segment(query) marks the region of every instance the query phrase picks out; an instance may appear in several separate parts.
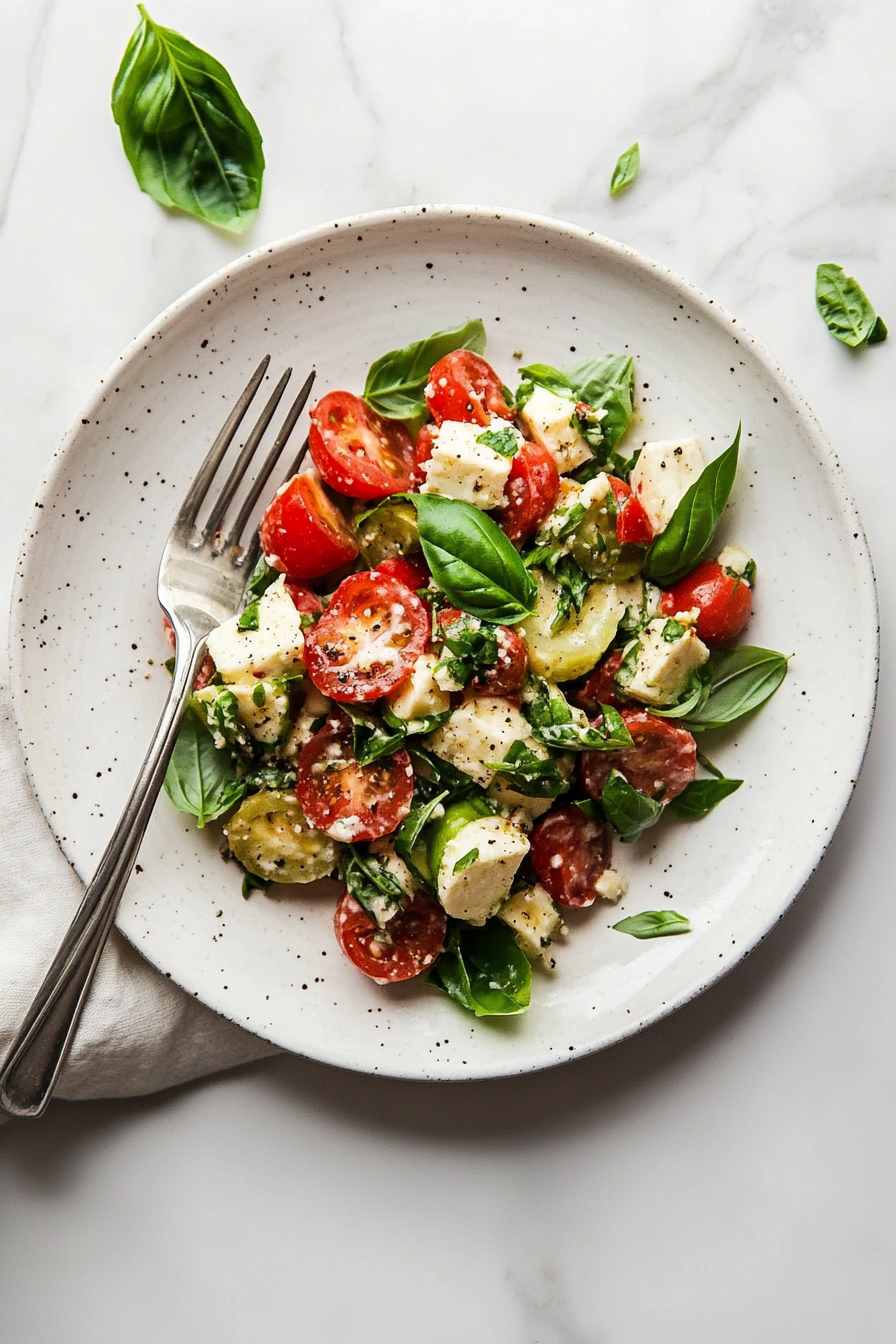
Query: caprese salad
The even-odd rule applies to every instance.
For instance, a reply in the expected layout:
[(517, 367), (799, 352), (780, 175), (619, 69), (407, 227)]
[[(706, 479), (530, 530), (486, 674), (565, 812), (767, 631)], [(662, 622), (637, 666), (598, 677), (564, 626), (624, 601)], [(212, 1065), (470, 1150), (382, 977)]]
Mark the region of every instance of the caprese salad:
[[(782, 682), (787, 659), (773, 651), (735, 644), (750, 619), (756, 573), (755, 559), (739, 546), (714, 547), (714, 534), (735, 480), (740, 436), (708, 465), (696, 438), (632, 444), (634, 362), (627, 355), (588, 359), (566, 368), (521, 364), (511, 390), (484, 358), (485, 328), (472, 321), (383, 356), (371, 366), (362, 395), (331, 390), (310, 410), (310, 465), (278, 489), (261, 522), (262, 557), (248, 587), (245, 609), (212, 632), (165, 784), (172, 801), (203, 824), (223, 817), (228, 854), (244, 869), (243, 893), (337, 875), (342, 888), (334, 914), (335, 939), (355, 968), (382, 985), (421, 975), (478, 1016), (518, 1013), (529, 1005), (532, 964), (554, 965), (552, 947), (571, 910), (618, 901), (628, 887), (618, 854), (668, 814), (693, 821), (738, 788), (697, 747), (702, 734), (755, 710)], [(643, 937), (688, 929), (687, 920), (668, 912), (646, 912), (617, 926)]]

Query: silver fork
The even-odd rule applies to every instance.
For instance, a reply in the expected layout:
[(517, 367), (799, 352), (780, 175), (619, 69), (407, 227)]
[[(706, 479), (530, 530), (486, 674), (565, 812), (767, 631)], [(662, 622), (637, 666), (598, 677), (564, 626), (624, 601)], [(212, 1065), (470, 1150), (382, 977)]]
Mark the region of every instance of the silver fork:
[[(271, 357), (265, 356), (228, 417), (193, 482), (174, 523), (163, 552), (158, 579), (158, 599), (173, 627), (176, 639), (174, 672), (164, 710), (131, 794), (67, 934), (0, 1068), (0, 1108), (12, 1116), (35, 1119), (45, 1111), (64, 1064), (120, 899), (131, 872), (170, 759), (188, 695), (205, 654), (207, 634), (240, 609), (249, 577), (261, 551), (256, 532), (242, 540), (250, 519), (310, 394), (315, 372), (309, 374), (226, 533), (223, 525), (292, 374), (287, 368), (242, 447), (203, 525), (198, 515), (247, 410), (265, 376)], [(307, 440), (284, 478), (294, 475), (307, 447)]]

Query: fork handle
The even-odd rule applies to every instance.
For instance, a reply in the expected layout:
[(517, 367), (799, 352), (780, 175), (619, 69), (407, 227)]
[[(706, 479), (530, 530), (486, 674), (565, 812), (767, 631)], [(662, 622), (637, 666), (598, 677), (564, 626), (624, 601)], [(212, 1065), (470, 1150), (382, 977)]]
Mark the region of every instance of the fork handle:
[(45, 1111), (71, 1046), (83, 1007), (123, 892), (131, 873), (172, 753), (188, 695), (205, 652), (205, 642), (178, 638), (174, 674), (162, 715), (129, 798), (80, 905), (58, 951), (0, 1067), (0, 1109), (17, 1118), (37, 1118)]

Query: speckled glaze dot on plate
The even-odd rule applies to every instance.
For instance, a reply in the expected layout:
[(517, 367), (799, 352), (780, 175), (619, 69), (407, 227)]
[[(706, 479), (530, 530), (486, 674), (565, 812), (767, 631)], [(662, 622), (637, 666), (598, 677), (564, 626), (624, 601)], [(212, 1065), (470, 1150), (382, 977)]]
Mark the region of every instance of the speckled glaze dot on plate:
[[(532, 1010), (522, 1018), (478, 1023), (421, 982), (379, 989), (340, 956), (332, 931), (335, 882), (241, 899), (239, 873), (220, 860), (218, 829), (200, 832), (161, 797), (117, 919), (124, 934), (157, 967), (216, 1011), (287, 1049), (349, 1068), (412, 1078), (472, 1078), (528, 1071), (602, 1048), (671, 1012), (728, 971), (779, 919), (816, 867), (844, 810), (861, 764), (873, 713), (877, 665), (877, 621), (873, 574), (863, 531), (839, 464), (808, 407), (780, 369), (732, 317), (682, 279), (615, 242), (548, 219), (463, 207), (421, 207), (342, 220), (255, 251), (179, 299), (122, 354), (67, 433), (46, 474), (23, 549), (12, 605), (12, 673), (18, 727), (37, 795), (66, 855), (85, 879), (92, 872), (138, 768), (165, 695), (167, 649), (154, 592), (158, 558), (177, 505), (228, 408), (262, 355), (271, 352), (273, 378), (285, 364), (318, 370), (318, 389), (362, 388), (368, 364), (384, 351), (472, 316), (481, 316), (489, 334), (488, 358), (512, 386), (518, 349), (526, 360), (562, 364), (572, 357), (626, 351), (636, 357), (640, 413), (629, 443), (695, 433), (714, 456), (744, 423), (740, 473), (719, 540), (746, 545), (760, 565), (749, 641), (794, 654), (790, 674), (778, 695), (752, 722), (703, 742), (726, 773), (747, 783), (702, 823), (663, 822), (635, 847), (616, 846), (616, 858), (632, 884), (621, 905), (573, 913), (554, 975), (535, 973)], [(690, 916), (692, 935), (643, 943), (610, 930), (620, 916), (666, 906)]]

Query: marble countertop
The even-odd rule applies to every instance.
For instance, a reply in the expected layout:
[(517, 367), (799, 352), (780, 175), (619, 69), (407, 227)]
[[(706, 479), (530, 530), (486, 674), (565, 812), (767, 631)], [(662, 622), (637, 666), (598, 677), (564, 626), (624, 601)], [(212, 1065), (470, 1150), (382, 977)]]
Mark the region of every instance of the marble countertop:
[[(304, 3), (171, 0), (152, 15), (214, 52), (226, 64), (263, 131), (268, 165), (263, 205), (250, 235), (239, 241), (163, 212), (135, 186), (107, 105), (110, 84), (137, 15), (119, 0), (6, 0), (0, 66), (0, 394), (3, 410), (0, 593), (5, 604), (23, 522), (44, 462), (97, 379), (130, 337), (177, 295), (248, 247), (340, 215), (416, 201), (477, 202), (555, 215), (623, 240), (686, 275), (735, 313), (777, 356), (812, 403), (840, 455), (863, 516), (881, 584), (885, 668), (876, 726), (857, 794), (821, 867), (782, 926), (724, 982), (676, 1015), (612, 1051), (535, 1077), (474, 1084), (416, 1084), (354, 1076), (290, 1057), (144, 1100), (56, 1106), (37, 1127), (7, 1127), (0, 1150), (0, 1299), (9, 1336), (36, 1344), (152, 1344), (164, 1340), (412, 1340), (554, 1344), (707, 1344), (887, 1342), (892, 1338), (894, 1011), (888, 745), (893, 736), (889, 569), (896, 561), (891, 413), (896, 341), (855, 355), (831, 339), (814, 310), (814, 266), (835, 260), (858, 277), (885, 318), (896, 324), (895, 9), (884, 0), (635, 0), (616, 8), (575, 0), (308, 0)], [(644, 167), (636, 187), (616, 201), (606, 191), (615, 156), (637, 137)]]

